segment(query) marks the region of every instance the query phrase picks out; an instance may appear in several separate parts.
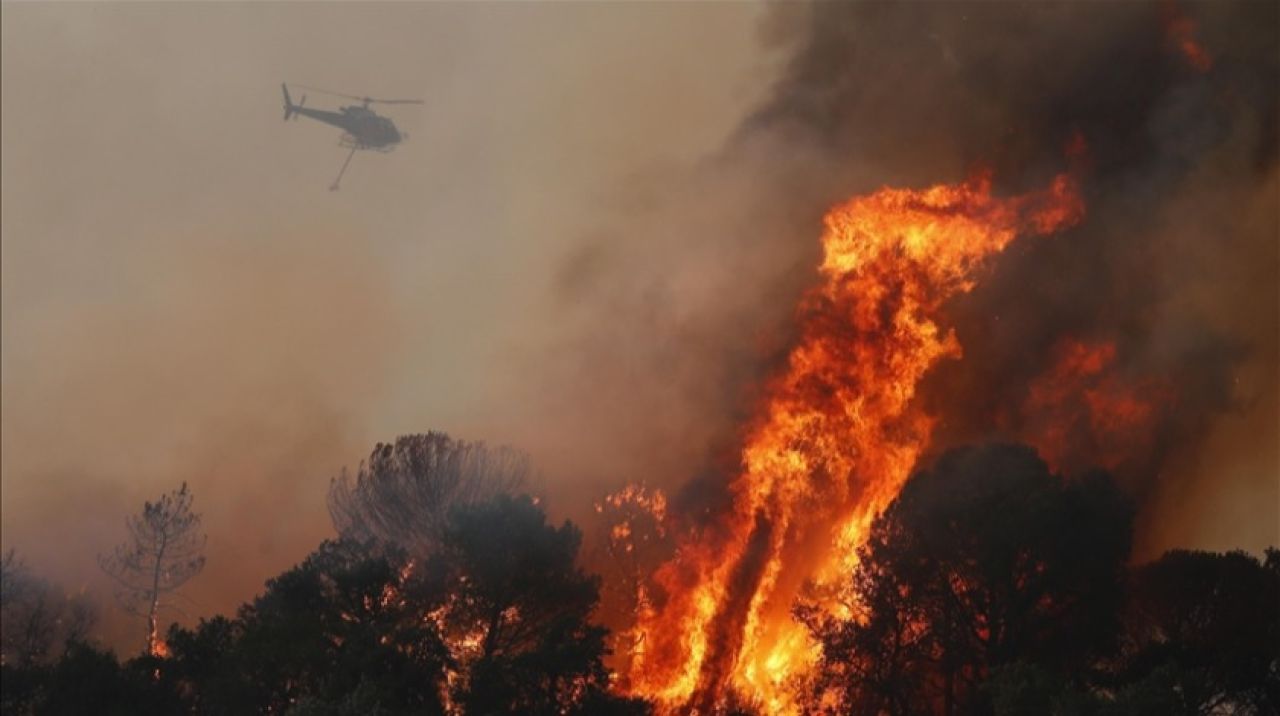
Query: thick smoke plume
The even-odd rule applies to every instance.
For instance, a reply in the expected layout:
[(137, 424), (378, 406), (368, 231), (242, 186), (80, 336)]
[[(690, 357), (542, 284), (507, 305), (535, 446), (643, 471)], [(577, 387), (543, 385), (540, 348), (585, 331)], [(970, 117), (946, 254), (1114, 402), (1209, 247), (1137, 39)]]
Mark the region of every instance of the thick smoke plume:
[[(735, 441), (758, 387), (787, 347), (796, 298), (813, 277), (819, 216), (835, 201), (884, 186), (921, 186), (960, 179), (978, 167), (993, 170), (998, 191), (1015, 192), (1041, 185), (1068, 162), (1080, 167), (1088, 217), (1073, 231), (1017, 244), (992, 264), (977, 290), (954, 301), (949, 313), (965, 356), (942, 364), (927, 380), (922, 400), (941, 421), (932, 448), (995, 437), (1044, 442), (1044, 414), (1062, 415), (1060, 468), (1072, 471), (1094, 463), (1112, 468), (1142, 504), (1141, 552), (1175, 544), (1264, 546), (1277, 538), (1277, 178), (1277, 12), (1266, 3), (1179, 4), (1163, 3), (832, 3), (776, 9), (762, 29), (791, 56), (769, 100), (746, 120), (720, 154), (683, 182), (637, 188), (628, 222), (604, 229), (565, 264), (557, 287), (566, 312), (579, 311), (584, 329), (565, 342), (563, 380), (600, 445), (624, 453), (622, 477), (684, 487), (674, 506), (693, 517), (724, 504), (722, 485), (736, 467)], [(1080, 392), (1116, 389), (1151, 416), (1120, 454), (1111, 454), (1104, 427), (1121, 419), (1124, 406), (1090, 406), (1077, 394), (1066, 403), (1039, 407), (1032, 395), (1076, 345), (1101, 352), (1106, 360), (1081, 380)], [(1183, 504), (1211, 483), (1218, 503)]]

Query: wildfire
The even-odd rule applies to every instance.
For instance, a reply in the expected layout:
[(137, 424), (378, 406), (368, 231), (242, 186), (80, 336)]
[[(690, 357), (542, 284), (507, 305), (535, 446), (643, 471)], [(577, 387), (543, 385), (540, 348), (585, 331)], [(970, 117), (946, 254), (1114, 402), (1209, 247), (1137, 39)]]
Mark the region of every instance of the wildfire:
[(922, 190), (884, 189), (836, 207), (825, 218), (821, 283), (805, 296), (798, 310), (800, 333), (785, 369), (768, 384), (756, 417), (745, 432), (740, 473), (731, 481), (732, 509), (695, 533), (679, 536), (675, 556), (656, 571), (654, 581), (666, 599), (640, 613), (634, 630), (643, 648), (633, 655), (625, 678), (631, 692), (653, 699), (668, 711), (709, 714), (732, 692), (760, 705), (769, 713), (796, 713), (795, 690), (817, 657), (816, 647), (790, 613), (802, 589), (839, 611), (837, 585), (850, 569), (872, 519), (895, 495), (927, 444), (935, 421), (913, 401), (919, 381), (940, 360), (959, 357), (962, 350), (953, 332), (939, 324), (946, 300), (973, 287), (983, 262), (1021, 234), (1047, 234), (1077, 222), (1084, 212), (1070, 176), (1059, 175), (1045, 191), (1011, 198), (992, 197), (989, 176), (979, 175), (959, 185), (942, 185)]
[(1163, 21), (1166, 40), (1179, 52), (1187, 63), (1197, 72), (1204, 73), (1213, 67), (1213, 57), (1196, 38), (1197, 32), (1196, 23), (1180, 11), (1176, 5), (1170, 3), (1165, 6)]
[(1158, 381), (1149, 378), (1139, 382), (1126, 381), (1117, 369), (1115, 344), (1108, 342), (1089, 343), (1067, 338), (1058, 344), (1056, 362), (1030, 385), (1023, 411), (1031, 420), (1024, 436), (1055, 469), (1081, 466), (1068, 464), (1072, 456), (1087, 455), (1089, 462), (1114, 469), (1130, 457), (1146, 454), (1153, 439), (1153, 414), (1157, 407), (1169, 402), (1171, 391)]
[(603, 516), (610, 526), (606, 538), (608, 564), (600, 566), (612, 577), (610, 584), (613, 588), (602, 593), (602, 611), (622, 621), (614, 625), (612, 652), (618, 668), (612, 675), (619, 687), (626, 687), (626, 675), (631, 673), (633, 660), (642, 658), (646, 648), (645, 634), (637, 630), (636, 625), (653, 619), (653, 600), (647, 578), (657, 561), (667, 554), (667, 502), (665, 492), (639, 484), (629, 484), (619, 491), (608, 495), (594, 505), (596, 513)]
[(166, 641), (156, 636), (156, 640), (152, 643), (150, 652), (151, 656), (157, 657), (162, 659), (171, 657), (171, 651)]

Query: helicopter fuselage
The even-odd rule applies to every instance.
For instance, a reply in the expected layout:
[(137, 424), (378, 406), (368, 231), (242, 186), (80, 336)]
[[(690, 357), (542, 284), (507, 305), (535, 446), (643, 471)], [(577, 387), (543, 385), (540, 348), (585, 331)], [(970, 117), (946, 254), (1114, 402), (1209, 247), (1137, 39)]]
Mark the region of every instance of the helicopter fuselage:
[(294, 106), (292, 112), (345, 130), (347, 137), (359, 148), (386, 149), (400, 142), (403, 138), (391, 120), (381, 116), (366, 108), (358, 106), (344, 106), (338, 112)]

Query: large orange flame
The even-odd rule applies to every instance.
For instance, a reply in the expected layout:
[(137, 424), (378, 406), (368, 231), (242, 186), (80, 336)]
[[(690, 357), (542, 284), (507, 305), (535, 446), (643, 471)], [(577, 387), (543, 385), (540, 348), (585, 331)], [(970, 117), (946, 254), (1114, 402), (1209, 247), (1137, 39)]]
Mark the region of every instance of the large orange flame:
[(939, 324), (945, 301), (972, 288), (984, 261), (1022, 233), (1045, 234), (1072, 225), (1084, 209), (1069, 175), (1058, 176), (1045, 191), (1012, 198), (992, 197), (989, 176), (981, 175), (959, 185), (942, 185), (922, 190), (884, 189), (836, 207), (824, 218), (822, 282), (805, 296), (798, 311), (800, 333), (785, 369), (768, 385), (758, 415), (745, 434), (741, 471), (731, 483), (732, 509), (679, 544), (675, 556), (653, 575), (666, 600), (638, 616), (636, 647), (625, 682), (633, 693), (654, 699), (665, 711), (708, 714), (732, 692), (772, 713), (798, 712), (796, 688), (817, 657), (816, 647), (789, 612), (804, 588), (834, 611), (841, 609), (836, 587), (849, 572), (872, 519), (894, 497), (928, 442), (935, 421), (913, 400), (922, 377), (940, 360), (959, 357), (962, 350), (953, 332)]

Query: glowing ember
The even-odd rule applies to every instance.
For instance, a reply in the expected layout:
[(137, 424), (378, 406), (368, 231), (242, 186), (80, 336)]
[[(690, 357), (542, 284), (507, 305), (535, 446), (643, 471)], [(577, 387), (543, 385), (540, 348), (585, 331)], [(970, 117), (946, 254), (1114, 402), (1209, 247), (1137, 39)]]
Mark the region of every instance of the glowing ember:
[(156, 636), (150, 648), (151, 656), (162, 658), (169, 658), (171, 655), (171, 651), (166, 641)]
[(835, 586), (850, 568), (872, 518), (893, 498), (928, 442), (934, 421), (913, 401), (919, 381), (939, 360), (960, 357), (961, 348), (953, 333), (938, 324), (946, 300), (972, 288), (983, 262), (1022, 233), (1050, 233), (1077, 222), (1084, 211), (1071, 179), (1064, 174), (1043, 192), (1012, 198), (992, 197), (989, 176), (978, 176), (963, 184), (919, 190), (885, 189), (834, 208), (824, 220), (822, 284), (806, 295), (797, 313), (801, 332), (785, 370), (769, 384), (756, 418), (745, 432), (741, 473), (731, 482), (732, 509), (697, 533), (682, 537), (675, 555), (653, 577), (667, 599), (639, 616), (635, 630), (644, 648), (632, 657), (627, 680), (631, 692), (654, 699), (667, 711), (708, 714), (733, 691), (775, 713), (796, 713), (795, 688), (817, 657), (816, 647), (789, 612), (805, 584), (832, 610), (839, 610)]

